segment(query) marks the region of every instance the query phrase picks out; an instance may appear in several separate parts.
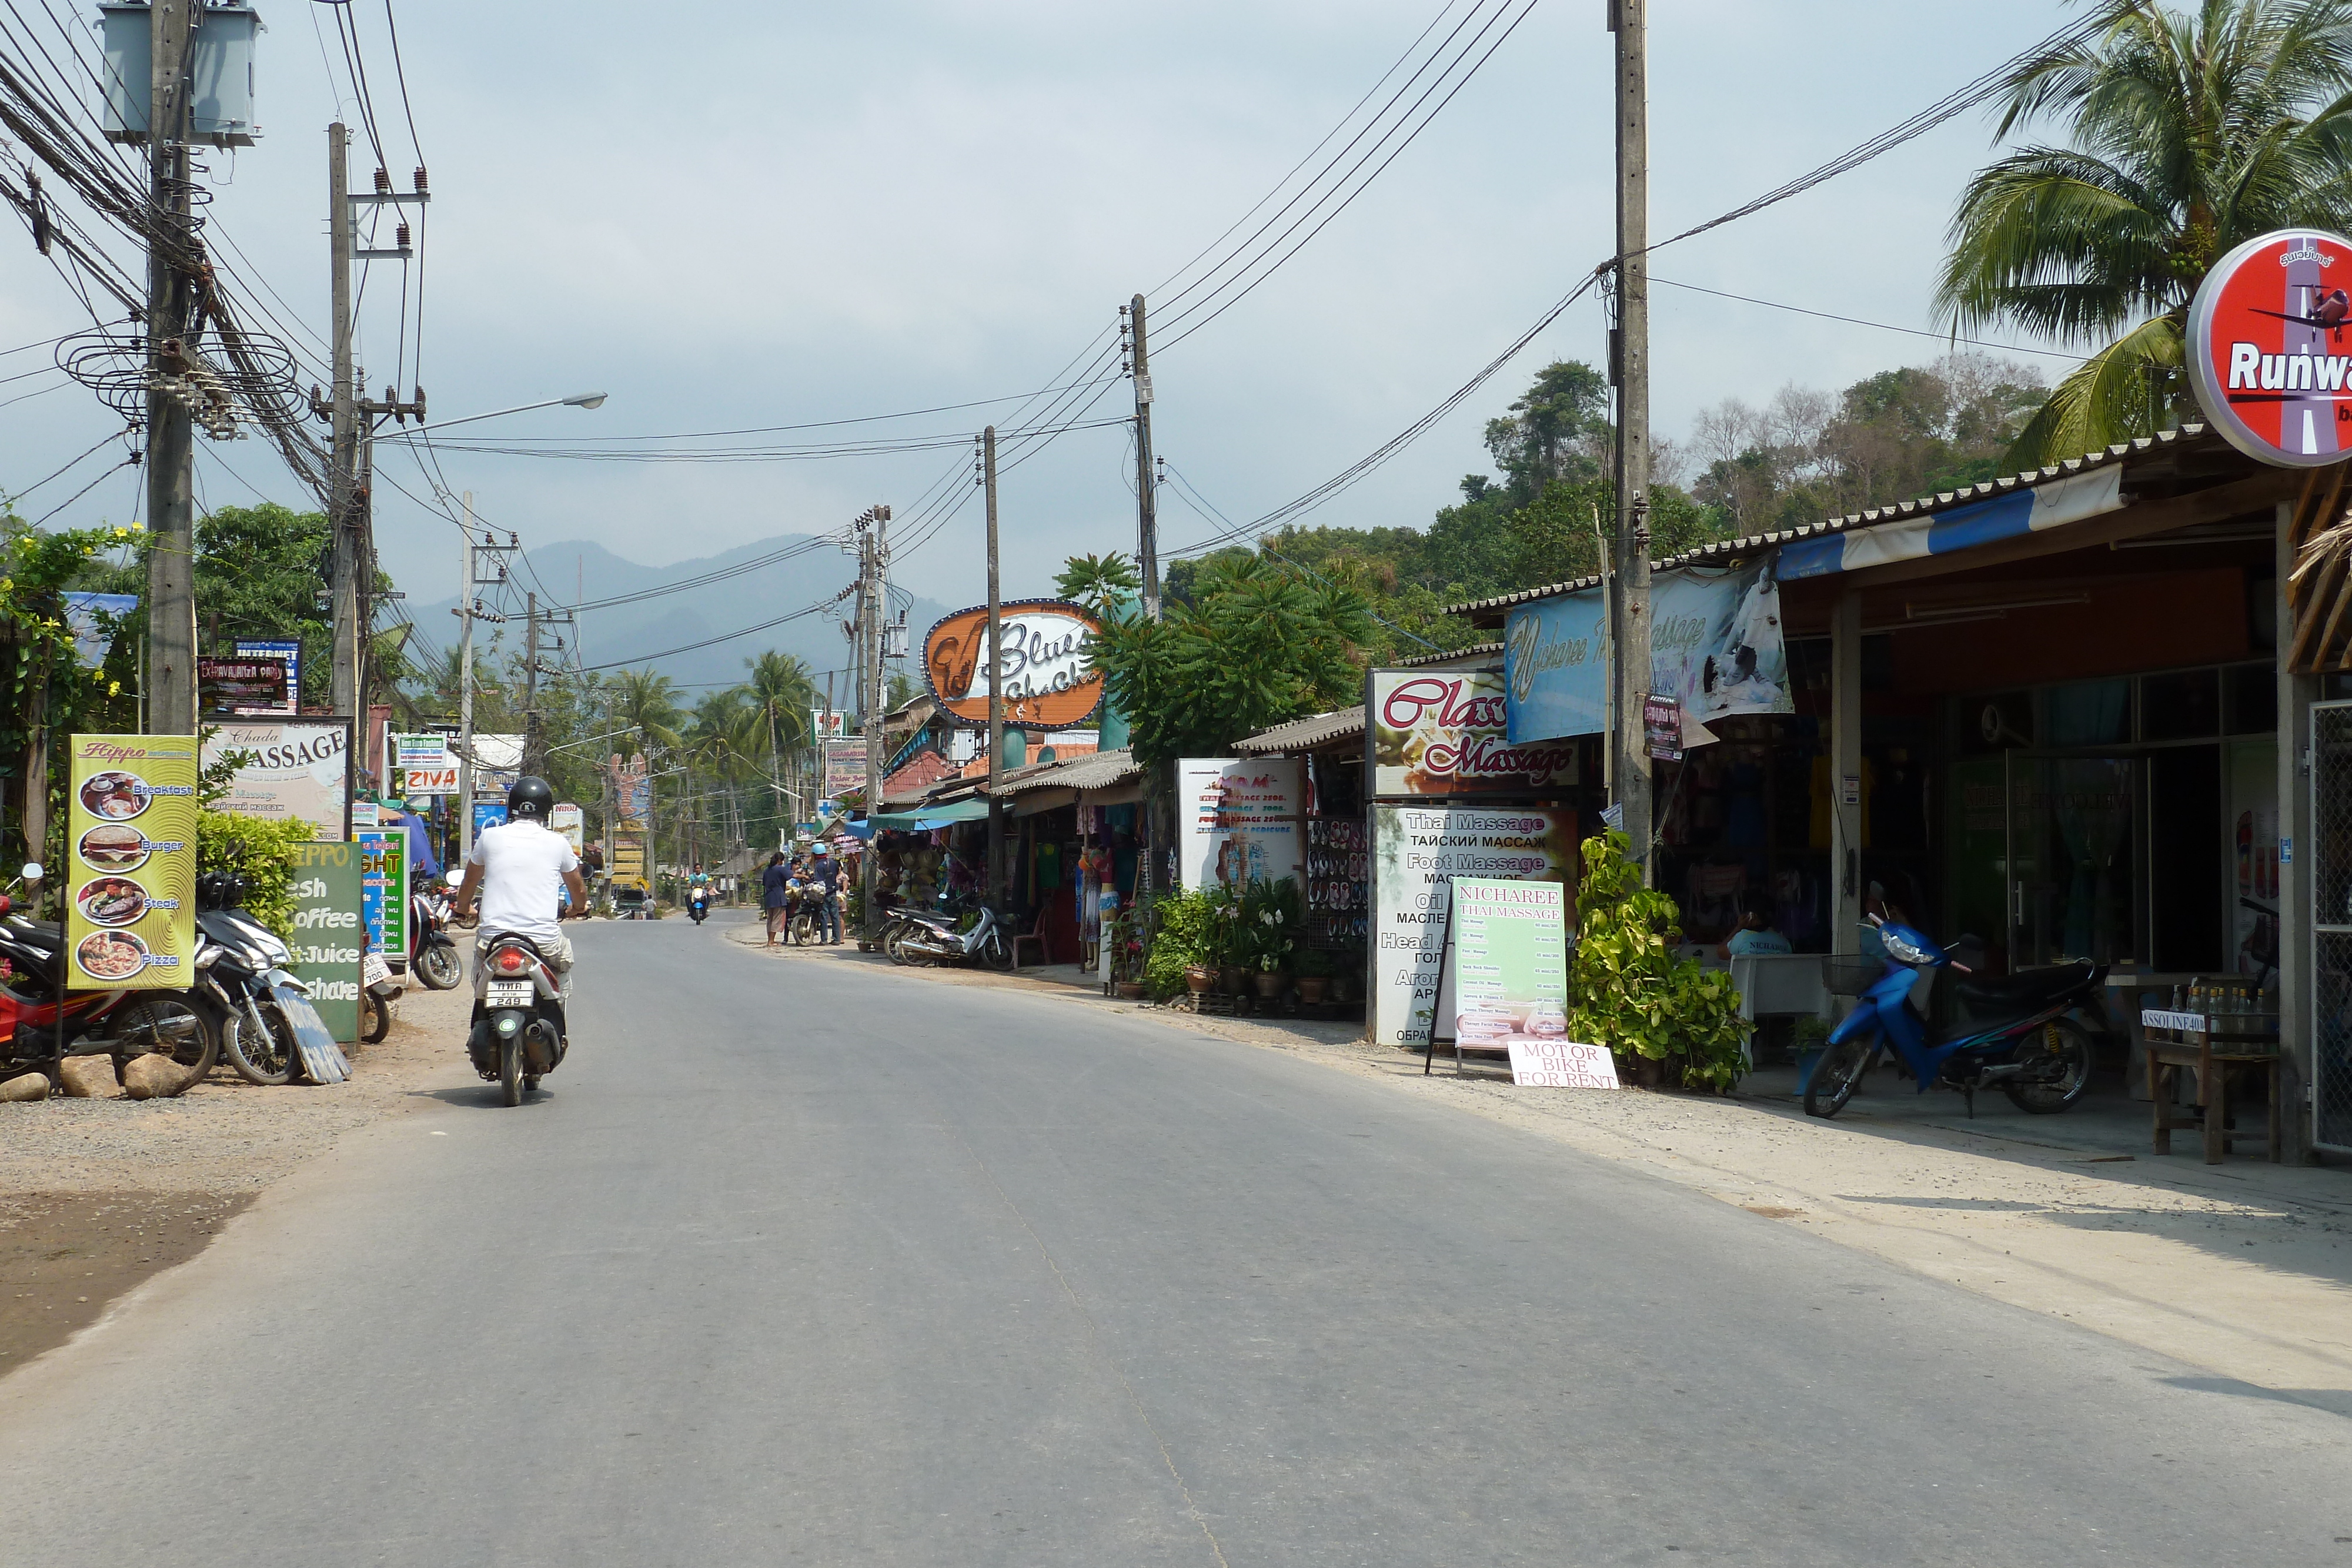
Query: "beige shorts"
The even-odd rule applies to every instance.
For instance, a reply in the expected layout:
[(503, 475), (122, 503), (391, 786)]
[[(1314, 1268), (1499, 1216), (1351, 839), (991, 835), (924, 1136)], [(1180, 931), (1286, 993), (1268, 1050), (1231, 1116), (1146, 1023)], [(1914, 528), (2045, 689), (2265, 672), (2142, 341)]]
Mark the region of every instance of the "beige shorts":
[[(553, 938), (530, 937), (534, 946), (552, 964), (558, 974), (560, 993), (562, 999), (568, 1000), (572, 987), (572, 971), (573, 964), (573, 948), (568, 937), (560, 933)], [(476, 961), (478, 967), (484, 948), (500, 933), (479, 932), (477, 938)]]

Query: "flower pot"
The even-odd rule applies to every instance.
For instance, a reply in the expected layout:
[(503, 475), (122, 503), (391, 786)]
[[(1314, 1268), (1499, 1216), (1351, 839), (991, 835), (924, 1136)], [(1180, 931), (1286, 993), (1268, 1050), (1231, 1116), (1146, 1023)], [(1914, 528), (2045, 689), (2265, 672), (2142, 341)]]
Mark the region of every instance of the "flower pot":
[(1217, 970), (1207, 966), (1194, 965), (1187, 967), (1183, 973), (1189, 992), (1195, 996), (1206, 994), (1217, 981)]
[(1241, 966), (1230, 965), (1222, 967), (1219, 973), (1219, 989), (1221, 993), (1229, 996), (1241, 996), (1246, 988), (1248, 971)]
[(1328, 997), (1333, 1002), (1349, 1003), (1356, 1000), (1356, 982), (1352, 976), (1342, 974), (1330, 978)]
[(1302, 1002), (1310, 1005), (1320, 1004), (1324, 999), (1328, 979), (1324, 977), (1301, 977), (1297, 981), (1299, 998)]
[(1272, 1000), (1278, 998), (1286, 988), (1289, 977), (1283, 972), (1259, 970), (1255, 973), (1254, 981), (1256, 995), (1260, 999)]
[(1144, 998), (1146, 985), (1140, 981), (1118, 981), (1116, 989), (1120, 999), (1138, 1000)]

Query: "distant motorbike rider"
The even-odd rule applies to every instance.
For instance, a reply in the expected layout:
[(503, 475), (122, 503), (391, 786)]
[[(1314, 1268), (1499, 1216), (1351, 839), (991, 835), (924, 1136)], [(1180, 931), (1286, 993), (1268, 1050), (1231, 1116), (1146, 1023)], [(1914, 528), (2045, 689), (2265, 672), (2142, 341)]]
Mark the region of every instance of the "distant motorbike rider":
[(557, 924), (562, 918), (584, 916), (589, 904), (578, 862), (567, 841), (549, 825), (554, 801), (551, 789), (544, 779), (527, 775), (516, 782), (508, 794), (508, 821), (478, 833), (452, 905), (460, 917), (470, 910), (478, 890), (483, 894), (476, 955), (499, 934), (525, 936), (557, 972), (562, 994), (568, 1000), (573, 960), (572, 946)]

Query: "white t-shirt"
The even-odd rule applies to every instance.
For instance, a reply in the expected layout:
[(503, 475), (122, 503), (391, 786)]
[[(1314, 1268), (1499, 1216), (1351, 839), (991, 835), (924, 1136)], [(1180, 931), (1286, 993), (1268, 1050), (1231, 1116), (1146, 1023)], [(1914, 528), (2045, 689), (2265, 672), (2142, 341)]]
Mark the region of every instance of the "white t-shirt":
[(563, 875), (578, 868), (578, 861), (565, 838), (527, 818), (487, 829), (478, 835), (467, 862), (483, 869), (479, 903), (479, 930), (484, 933), (505, 932), (533, 938), (561, 939), (558, 914), (563, 896)]

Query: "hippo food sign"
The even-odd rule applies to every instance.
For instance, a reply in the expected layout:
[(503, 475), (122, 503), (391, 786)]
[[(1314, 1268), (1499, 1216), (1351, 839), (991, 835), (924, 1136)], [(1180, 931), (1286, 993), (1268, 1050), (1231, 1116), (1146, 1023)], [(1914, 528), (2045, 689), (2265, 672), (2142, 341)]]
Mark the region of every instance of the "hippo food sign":
[[(1103, 677), (1090, 668), (1089, 646), (1100, 630), (1093, 614), (1068, 601), (1033, 600), (1002, 603), (1000, 609), (1004, 723), (1026, 729), (1055, 730), (1085, 726), (1100, 706)], [(957, 717), (974, 725), (988, 723), (991, 678), (985, 667), (990, 632), (985, 606), (963, 610), (937, 622), (926, 638), (922, 663), (932, 694)]]
[(2188, 319), (2187, 361), (2192, 386), (2211, 425), (2240, 451), (2258, 461), (2277, 466), (2315, 467), (2340, 462), (2352, 448), (2352, 347), (2345, 339), (2352, 321), (2352, 241), (2325, 231), (2297, 229), (2270, 233), (2236, 246), (2212, 268), (2196, 292)]

